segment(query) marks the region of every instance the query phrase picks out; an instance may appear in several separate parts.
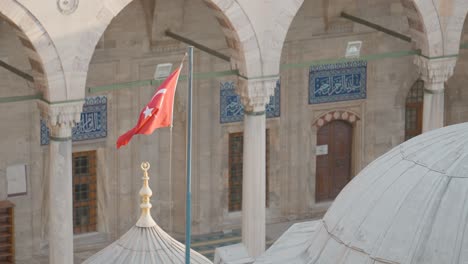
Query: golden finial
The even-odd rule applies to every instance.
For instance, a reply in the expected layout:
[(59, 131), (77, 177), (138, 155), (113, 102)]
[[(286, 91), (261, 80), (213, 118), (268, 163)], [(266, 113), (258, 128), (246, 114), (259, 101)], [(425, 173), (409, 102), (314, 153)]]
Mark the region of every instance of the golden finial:
[(152, 219), (151, 215), (150, 210), (152, 206), (150, 202), (150, 198), (152, 195), (152, 190), (150, 189), (148, 181), (149, 181), (148, 171), (150, 168), (150, 163), (148, 162), (144, 162), (141, 164), (141, 168), (144, 172), (143, 181), (143, 185), (139, 193), (141, 197), (142, 202), (140, 205), (141, 210), (141, 214), (140, 218), (137, 223), (136, 226), (141, 227), (152, 227), (156, 225), (155, 221)]
[(150, 163), (148, 162), (142, 162), (141, 167), (144, 172), (145, 172), (145, 176), (147, 176), (147, 173), (150, 168)]

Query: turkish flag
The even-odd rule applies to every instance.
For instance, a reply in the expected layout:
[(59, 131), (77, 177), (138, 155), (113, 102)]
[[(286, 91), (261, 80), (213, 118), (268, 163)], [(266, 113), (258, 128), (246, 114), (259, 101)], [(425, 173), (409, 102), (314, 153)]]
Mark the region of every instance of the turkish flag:
[(128, 144), (128, 143), (135, 134), (142, 134), (149, 135), (156, 129), (162, 127), (168, 127), (172, 125), (174, 99), (176, 88), (182, 65), (170, 74), (158, 88), (150, 101), (143, 109), (140, 113), (138, 121), (135, 127), (119, 137), (117, 141), (117, 149)]

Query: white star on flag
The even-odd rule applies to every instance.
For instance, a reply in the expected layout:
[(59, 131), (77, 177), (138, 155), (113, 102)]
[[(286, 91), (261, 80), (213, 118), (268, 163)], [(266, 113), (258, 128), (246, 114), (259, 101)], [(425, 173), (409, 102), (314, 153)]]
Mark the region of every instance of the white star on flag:
[(145, 119), (151, 116), (152, 114), (152, 110), (153, 112), (154, 108), (149, 108), (148, 105), (143, 113), (145, 115), (144, 119), (145, 117)]
[(160, 85), (151, 99), (139, 112), (138, 121), (136, 125), (118, 138), (116, 143), (117, 149), (128, 144), (134, 135), (138, 134), (143, 135), (151, 135), (156, 129), (164, 127), (171, 127), (173, 122), (173, 113), (175, 92), (182, 65), (182, 64)]

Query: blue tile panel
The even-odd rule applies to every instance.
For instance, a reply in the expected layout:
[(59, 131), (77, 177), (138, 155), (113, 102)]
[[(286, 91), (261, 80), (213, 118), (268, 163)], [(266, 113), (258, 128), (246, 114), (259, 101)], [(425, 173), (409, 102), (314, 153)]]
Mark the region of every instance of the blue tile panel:
[(367, 75), (367, 61), (351, 61), (353, 62), (348, 62), (329, 65), (321, 65), (311, 66), (309, 78), (309, 104), (317, 104), (351, 100), (366, 99)]
[[(81, 119), (80, 123), (75, 126), (72, 130), (72, 141), (83, 141), (87, 140), (103, 138), (107, 137), (107, 96), (98, 96), (96, 97), (88, 97), (85, 99), (85, 103), (83, 107), (83, 111), (81, 114)], [(49, 145), (49, 130), (44, 120), (41, 120), (41, 145)]]
[[(236, 88), (234, 82), (224, 82), (220, 84), (220, 123), (228, 123), (239, 122), (243, 121), (244, 117), (244, 108), (241, 102), (241, 98), (235, 91)], [(274, 94), (271, 98), (269, 104), (266, 105), (266, 114), (267, 118), (272, 118), (280, 116), (280, 82), (278, 79), (275, 89)]]

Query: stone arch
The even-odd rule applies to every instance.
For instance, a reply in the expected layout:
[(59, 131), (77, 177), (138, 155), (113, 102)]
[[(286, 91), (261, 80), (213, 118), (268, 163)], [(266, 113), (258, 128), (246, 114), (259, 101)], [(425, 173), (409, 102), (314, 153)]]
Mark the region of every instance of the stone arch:
[(447, 24), (445, 30), (445, 40), (444, 48), (445, 54), (450, 55), (458, 54), (459, 52), (464, 25), (467, 18), (468, 6), (468, 1), (455, 1), (452, 7), (453, 13), (447, 19)]
[(348, 110), (338, 109), (337, 110), (333, 110), (325, 113), (320, 116), (313, 121), (312, 125), (318, 129), (322, 127), (326, 124), (331, 122), (335, 120), (342, 120), (347, 122), (353, 125), (358, 121), (362, 119), (360, 117), (358, 114)]
[(440, 56), (444, 55), (443, 35), (441, 25), (437, 8), (431, 0), (416, 1), (414, 0), (401, 0), (405, 13), (407, 17), (411, 36), (416, 48), (420, 49), (423, 55), (430, 57)]
[(17, 35), (25, 50), (32, 69), (32, 73), (34, 80), (34, 84), (37, 89), (42, 92), (44, 99), (50, 101), (58, 101), (67, 99), (66, 90), (66, 83), (63, 68), (57, 51), (52, 40), (44, 28), (29, 10), (28, 10), (16, 0), (4, 0), (0, 5), (0, 16), (15, 29)]
[(274, 74), (279, 73), (281, 60), (281, 56), (285, 39), (294, 18), (305, 0), (283, 0), (274, 4), (278, 7), (269, 37), (272, 39), (266, 40), (269, 44), (262, 52), (264, 53), (262, 57), (263, 61), (264, 72), (270, 74)]
[[(237, 0), (203, 0), (209, 9), (213, 11), (218, 22), (221, 27), (231, 54), (231, 63), (234, 68), (238, 69), (242, 76), (251, 77), (261, 76), (262, 74), (260, 47), (253, 27), (248, 17)], [(82, 58), (87, 61), (79, 64), (84, 67), (77, 70), (86, 72), (94, 50), (94, 48), (107, 27), (113, 18), (119, 14), (129, 3), (136, 0), (107, 0), (103, 5), (96, 18), (93, 29), (82, 37), (81, 43), (80, 47), (83, 53)]]
[[(443, 37), (440, 20), (437, 9), (431, 0), (424, 0), (420, 1), (412, 0), (401, 0), (405, 13), (407, 17), (411, 36), (416, 47), (421, 50), (423, 55), (431, 57), (444, 55), (443, 42)], [(284, 19), (284, 15), (289, 13), (281, 13), (282, 15), (278, 16), (278, 21), (282, 19), (284, 21), (279, 25), (284, 25), (279, 29), (286, 28), (286, 33), (293, 20)], [(296, 16), (303, 1), (304, 0), (292, 0), (288, 2), (293, 2), (298, 5), (296, 10), (293, 12), (292, 17)], [(281, 49), (279, 53), (281, 54)]]

